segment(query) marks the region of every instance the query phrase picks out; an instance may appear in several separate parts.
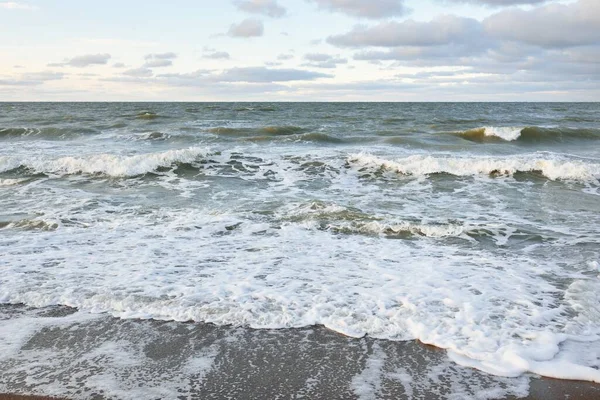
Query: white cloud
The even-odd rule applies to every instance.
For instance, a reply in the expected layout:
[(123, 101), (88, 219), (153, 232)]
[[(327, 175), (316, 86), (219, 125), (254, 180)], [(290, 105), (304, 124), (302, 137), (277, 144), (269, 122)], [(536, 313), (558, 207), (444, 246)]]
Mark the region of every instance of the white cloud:
[(253, 18), (249, 18), (244, 20), (237, 24), (233, 24), (229, 27), (228, 35), (232, 37), (241, 37), (245, 38), (262, 36), (264, 32), (264, 27), (262, 21)]
[(38, 10), (38, 7), (30, 5), (25, 3), (11, 2), (0, 2), (0, 8), (2, 9), (15, 10), (20, 10), (33, 11)]
[(286, 13), (286, 9), (278, 4), (277, 0), (246, 0), (242, 1), (238, 0), (235, 3), (238, 8), (243, 11), (250, 13), (260, 14), (271, 17), (276, 18), (284, 17)]

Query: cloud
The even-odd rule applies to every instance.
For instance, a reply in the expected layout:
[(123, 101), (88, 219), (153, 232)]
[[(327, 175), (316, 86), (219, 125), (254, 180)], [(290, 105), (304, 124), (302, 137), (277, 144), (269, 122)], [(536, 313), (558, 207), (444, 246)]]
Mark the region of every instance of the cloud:
[(234, 68), (224, 71), (219, 75), (215, 77), (219, 82), (251, 82), (255, 83), (260, 82), (280, 82), (299, 81), (312, 80), (320, 78), (328, 78), (333, 76), (316, 72), (297, 69), (272, 69), (264, 67), (245, 67), (243, 68)]
[(146, 60), (171, 60), (177, 58), (177, 54), (173, 52), (166, 52), (164, 53), (159, 53), (147, 54), (145, 57)]
[(0, 2), (0, 9), (16, 10), (20, 10), (33, 11), (38, 10), (38, 7), (30, 5), (25, 3), (11, 2)]
[(483, 21), (484, 28), (489, 34), (499, 39), (515, 41), (548, 48), (568, 47), (600, 43), (600, 0), (582, 0), (568, 5), (558, 4), (551, 4), (530, 10), (513, 9), (500, 12), (489, 17)]
[(290, 69), (270, 68), (262, 66), (260, 67), (238, 67), (224, 70), (218, 73), (214, 71), (203, 69), (188, 73), (183, 73), (161, 74), (156, 77), (164, 83), (169, 83), (175, 85), (194, 85), (198, 86), (207, 85), (212, 85), (218, 83), (236, 83), (257, 84), (300, 81), (309, 81), (321, 78), (331, 78), (332, 75), (316, 72), (298, 69)]
[(0, 86), (31, 86), (40, 85), (48, 81), (54, 81), (63, 79), (65, 76), (65, 74), (60, 72), (46, 71), (39, 72), (22, 73), (17, 79), (0, 79)]
[(337, 12), (356, 17), (376, 19), (405, 15), (408, 11), (404, 4), (404, 0), (306, 0), (317, 4), (319, 8), (334, 12)]
[(306, 54), (304, 58), (310, 62), (304, 65), (319, 68), (336, 68), (338, 64), (347, 64), (347, 59), (339, 57), (338, 55), (334, 56), (328, 54), (322, 53), (310, 53)]
[(232, 24), (229, 29), (227, 35), (234, 37), (245, 37), (243, 38), (263, 36), (264, 31), (264, 27), (262, 21), (253, 18), (249, 18), (244, 20), (237, 24)]
[(94, 65), (106, 65), (111, 57), (111, 54), (93, 54), (78, 56), (66, 61), (62, 63), (56, 63), (48, 64), (48, 66), (55, 67), (72, 66), (70, 67), (82, 68)]
[(278, 4), (276, 0), (249, 0), (241, 1), (239, 0), (235, 2), (237, 8), (245, 12), (259, 14), (275, 18), (279, 18), (286, 15), (286, 9)]
[(600, 3), (596, 0), (580, 0), (569, 4), (544, 4), (528, 9), (513, 8), (496, 12), (482, 21), (451, 15), (440, 16), (424, 23), (412, 20), (384, 22), (368, 26), (360, 25), (345, 33), (328, 37), (328, 43), (340, 47), (356, 49), (353, 59), (377, 63), (386, 60), (386, 70), (401, 67), (430, 67), (451, 69), (455, 72), (441, 72), (416, 74), (402, 77), (423, 85), (423, 93), (433, 93), (433, 88), (452, 87), (466, 97), (473, 94), (493, 93), (493, 89), (506, 94), (534, 91), (541, 93), (563, 91), (573, 88), (600, 87)]
[(487, 6), (498, 7), (506, 6), (523, 5), (533, 5), (538, 4), (545, 3), (552, 0), (441, 0), (447, 2), (462, 3), (479, 4)]
[(146, 61), (142, 67), (132, 71), (140, 71), (140, 73), (144, 73), (141, 71), (151, 68), (155, 68), (168, 67), (173, 65), (173, 59), (177, 58), (177, 54), (172, 52), (167, 52), (163, 53), (157, 53), (147, 54), (144, 58)]
[(294, 58), (294, 55), (290, 54), (281, 54), (277, 56), (277, 60), (283, 61), (286, 60), (290, 60)]
[(151, 59), (146, 62), (143, 67), (146, 68), (152, 68), (167, 67), (172, 65), (173, 64), (172, 60), (168, 59)]
[(476, 19), (445, 15), (428, 22), (418, 22), (413, 20), (385, 22), (369, 27), (363, 25), (357, 26), (352, 30), (345, 34), (331, 36), (327, 39), (327, 43), (340, 47), (367, 47), (371, 46), (378, 47), (421, 46), (441, 45), (455, 42), (468, 41), (472, 37), (481, 35), (481, 24)]
[(141, 68), (136, 68), (127, 70), (123, 72), (123, 75), (130, 76), (128, 77), (142, 78), (151, 77), (153, 74), (151, 70), (145, 67), (139, 67)]
[(115, 63), (111, 66), (114, 68), (124, 68), (127, 66), (123, 63)]
[(204, 55), (203, 54), (203, 58), (210, 59), (228, 59), (230, 58), (230, 54), (228, 52), (222, 51), (213, 51)]

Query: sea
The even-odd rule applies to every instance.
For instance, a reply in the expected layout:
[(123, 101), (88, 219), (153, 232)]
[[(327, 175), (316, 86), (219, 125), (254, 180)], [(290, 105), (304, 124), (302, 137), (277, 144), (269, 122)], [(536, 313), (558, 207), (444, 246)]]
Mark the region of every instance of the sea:
[(373, 398), (514, 398), (528, 396), (532, 381), (544, 377), (600, 383), (600, 103), (0, 103), (0, 391), (77, 398)]

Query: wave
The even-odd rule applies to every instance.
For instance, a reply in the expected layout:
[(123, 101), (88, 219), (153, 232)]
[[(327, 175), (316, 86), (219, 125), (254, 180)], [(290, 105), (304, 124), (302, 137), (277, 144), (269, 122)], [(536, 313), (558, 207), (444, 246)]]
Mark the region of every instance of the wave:
[(280, 136), (300, 134), (306, 132), (305, 128), (294, 126), (264, 126), (266, 127), (252, 128), (242, 127), (238, 128), (218, 127), (209, 129), (208, 132), (220, 135), (237, 136), (250, 136), (261, 135)]
[(360, 153), (351, 155), (347, 159), (348, 164), (353, 167), (374, 172), (383, 170), (407, 175), (424, 176), (443, 173), (459, 176), (494, 175), (513, 175), (517, 173), (538, 173), (551, 180), (569, 180), (598, 182), (600, 178), (600, 163), (591, 163), (578, 160), (570, 160), (558, 158), (540, 158), (538, 154), (528, 156), (508, 157), (503, 158), (491, 157), (454, 157), (419, 155), (410, 156), (393, 160), (389, 160), (366, 154)]
[[(316, 132), (302, 134), (297, 136), (297, 140), (301, 141), (321, 143), (330, 143), (335, 144), (345, 142), (342, 139), (322, 133)], [(246, 138), (245, 140), (252, 141), (268, 141), (273, 140), (278, 138), (277, 136), (261, 135), (259, 136), (254, 136)], [(296, 140), (296, 137), (292, 138)]]
[(30, 172), (51, 175), (72, 175), (77, 174), (104, 175), (112, 177), (129, 177), (138, 176), (157, 171), (161, 168), (169, 167), (179, 164), (193, 163), (208, 154), (204, 148), (191, 147), (187, 149), (171, 150), (163, 152), (124, 156), (109, 154), (98, 154), (81, 157), (65, 157), (54, 159), (44, 157), (24, 158), (5, 156), (0, 156), (0, 172), (6, 172), (19, 169), (25, 169)]
[(277, 108), (270, 106), (266, 106), (252, 107), (246, 106), (248, 107), (238, 107), (233, 110), (238, 112), (249, 111), (269, 112), (270, 112), (277, 111)]
[(157, 114), (153, 112), (147, 111), (144, 111), (137, 113), (135, 117), (138, 119), (149, 120), (160, 118), (161, 117)]
[(27, 180), (25, 179), (0, 179), (0, 187), (7, 186), (15, 186)]
[(12, 138), (39, 137), (59, 139), (71, 138), (98, 133), (95, 129), (81, 127), (77, 128), (39, 127), (12, 127), (10, 128), (0, 128), (0, 138)]
[(59, 226), (58, 223), (36, 219), (23, 219), (25, 220), (11, 221), (0, 221), (0, 229), (8, 229), (13, 228), (27, 230), (52, 231), (56, 230)]
[(405, 238), (416, 236), (439, 238), (453, 236), (462, 236), (473, 233), (470, 228), (457, 223), (422, 223), (414, 221), (385, 221), (384, 217), (367, 214), (355, 208), (342, 206), (318, 201), (299, 205), (285, 211), (281, 217), (282, 220), (297, 223), (309, 223), (312, 227), (334, 233), (347, 234), (380, 235), (392, 238)]
[(511, 141), (515, 141), (532, 143), (543, 142), (563, 142), (577, 140), (600, 140), (600, 130), (596, 129), (574, 128), (566, 128), (518, 127), (498, 127), (488, 126), (455, 133), (459, 136), (467, 140), (478, 142)]

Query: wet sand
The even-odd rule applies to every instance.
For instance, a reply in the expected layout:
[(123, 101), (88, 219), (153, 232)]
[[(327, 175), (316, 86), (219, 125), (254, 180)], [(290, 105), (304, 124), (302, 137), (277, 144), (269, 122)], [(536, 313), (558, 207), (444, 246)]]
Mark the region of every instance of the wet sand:
[[(273, 398), (344, 399), (465, 399), (469, 398), (530, 399), (600, 399), (600, 384), (545, 379), (529, 376), (512, 379), (496, 377), (454, 364), (447, 357), (445, 351), (415, 342), (397, 342), (367, 338), (349, 338), (321, 327), (269, 331), (217, 326), (209, 324), (130, 320), (121, 320), (105, 316), (90, 318), (63, 307), (44, 310), (19, 309), (14, 307), (9, 311), (5, 310), (1, 323), (27, 317), (41, 318), (45, 325), (35, 331), (14, 355), (4, 359), (0, 371), (1, 391), (86, 399), (138, 398), (267, 399)], [(40, 399), (0, 394), (0, 399)]]

